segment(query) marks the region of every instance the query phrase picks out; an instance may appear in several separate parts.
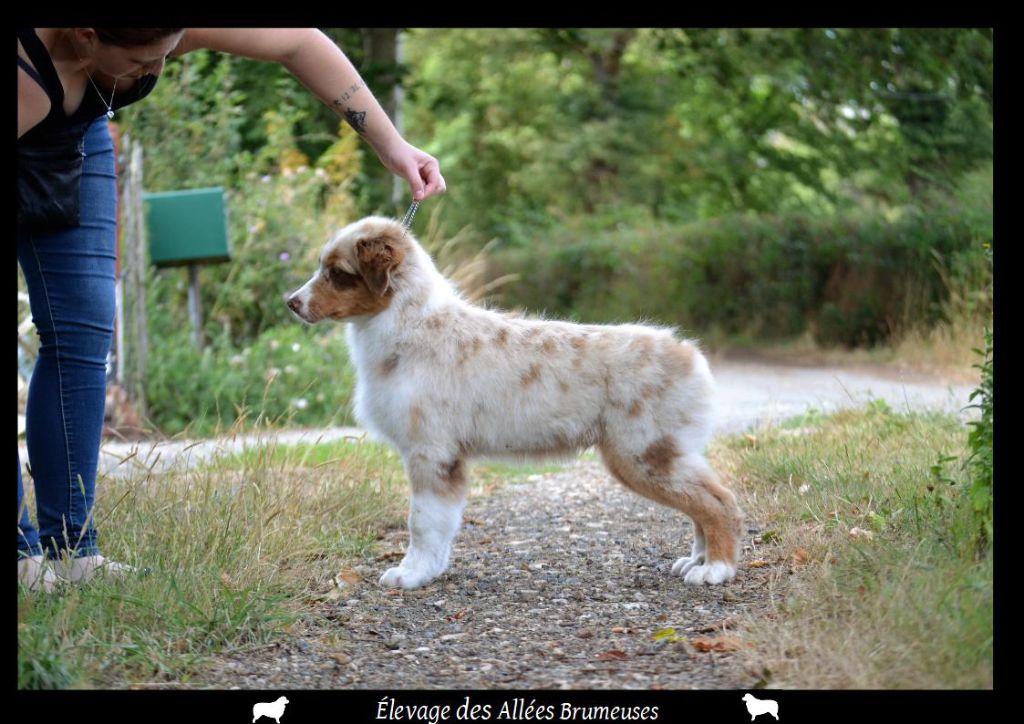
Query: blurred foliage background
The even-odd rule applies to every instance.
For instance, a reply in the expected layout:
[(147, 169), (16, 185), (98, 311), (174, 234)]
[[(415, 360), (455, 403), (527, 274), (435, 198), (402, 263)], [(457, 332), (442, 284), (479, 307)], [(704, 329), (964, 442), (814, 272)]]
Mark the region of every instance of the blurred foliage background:
[[(978, 346), (991, 315), (993, 108), (993, 32), (989, 29), (677, 29), (324, 29), (348, 54), (386, 108), (397, 83), (405, 139), (438, 157), (450, 191), (425, 203), (415, 224), (421, 238), (456, 258), (487, 249), (488, 280), (515, 273), (517, 281), (499, 286), (490, 303), (590, 321), (648, 320), (677, 325), (717, 347), (811, 338), (822, 347), (878, 347), (942, 325), (967, 330), (964, 347)], [(233, 263), (202, 269), (207, 348), (199, 352), (189, 342), (185, 271), (153, 271), (150, 280), (150, 405), (153, 422), (166, 432), (229, 425), (239, 410), (261, 402), (269, 416), (286, 416), (299, 425), (345, 420), (346, 382), (318, 401), (310, 381), (348, 378), (341, 328), (305, 328), (293, 320), (281, 297), (307, 279), (331, 230), (368, 213), (402, 214), (411, 197), (393, 202), (393, 180), (354, 132), (280, 66), (200, 51), (170, 61), (152, 97), (119, 113), (122, 129), (145, 142), (145, 188), (156, 191), (223, 185), (229, 192)]]

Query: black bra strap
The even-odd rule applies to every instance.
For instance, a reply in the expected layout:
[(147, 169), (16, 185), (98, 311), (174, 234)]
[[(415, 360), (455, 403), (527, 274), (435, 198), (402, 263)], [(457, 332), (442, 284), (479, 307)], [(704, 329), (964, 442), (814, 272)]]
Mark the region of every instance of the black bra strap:
[(64, 90), (49, 53), (44, 45), (35, 32), (33, 28), (17, 28), (17, 35), (22, 47), (35, 67), (36, 72), (35, 79), (39, 81), (50, 97), (54, 107), (62, 107), (64, 100)]
[(42, 78), (36, 70), (29, 63), (19, 56), (18, 56), (17, 60), (20, 67), (37, 83), (43, 88), (43, 90), (48, 92), (46, 85)]

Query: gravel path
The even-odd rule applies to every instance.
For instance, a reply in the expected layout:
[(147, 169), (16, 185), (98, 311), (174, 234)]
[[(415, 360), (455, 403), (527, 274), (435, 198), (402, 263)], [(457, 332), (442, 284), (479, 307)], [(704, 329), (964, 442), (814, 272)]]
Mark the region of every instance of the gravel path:
[[(689, 550), (693, 529), (683, 516), (627, 491), (611, 479), (598, 462), (583, 461), (563, 470), (507, 484), (491, 494), (471, 497), (448, 572), (426, 588), (411, 592), (380, 589), (375, 583), (381, 572), (401, 558), (407, 533), (395, 530), (376, 559), (365, 559), (345, 574), (346, 583), (327, 600), (311, 602), (307, 622), (285, 642), (225, 655), (184, 686), (197, 688), (290, 689), (343, 688), (403, 689), (422, 688), (459, 689), (628, 689), (751, 688), (758, 676), (743, 669), (729, 625), (741, 616), (766, 614), (772, 597), (785, 587), (785, 566), (749, 568), (747, 562), (758, 557), (754, 542), (760, 526), (755, 510), (748, 510), (746, 547), (736, 581), (726, 586), (692, 587), (668, 574), (674, 560)], [(896, 410), (928, 407), (965, 415), (971, 389), (903, 373), (878, 374), (841, 368), (778, 367), (755, 362), (720, 362), (713, 365), (722, 398), (721, 434), (730, 434), (814, 409), (826, 411), (882, 398)], [(203, 457), (225, 447), (223, 441), (190, 447), (187, 454)], [(354, 431), (336, 430), (303, 434), (327, 439)]]
[[(319, 603), (304, 631), (286, 643), (228, 655), (189, 684), (200, 688), (287, 689), (291, 688), (458, 689), (638, 689), (739, 688), (751, 686), (757, 678), (743, 671), (731, 652), (699, 651), (698, 646), (735, 648), (728, 626), (740, 615), (766, 609), (771, 568), (741, 569), (735, 582), (725, 587), (692, 587), (668, 574), (675, 559), (689, 549), (693, 529), (682, 515), (637, 496), (611, 480), (598, 462), (586, 461), (561, 471), (510, 483), (491, 495), (472, 496), (465, 512), (465, 526), (456, 541), (451, 568), (437, 581), (417, 591), (381, 590), (375, 583), (381, 572), (401, 556), (406, 533), (396, 531), (379, 557), (363, 561), (344, 577), (350, 579), (334, 601)], [(758, 529), (755, 521), (748, 521), (751, 539)]]

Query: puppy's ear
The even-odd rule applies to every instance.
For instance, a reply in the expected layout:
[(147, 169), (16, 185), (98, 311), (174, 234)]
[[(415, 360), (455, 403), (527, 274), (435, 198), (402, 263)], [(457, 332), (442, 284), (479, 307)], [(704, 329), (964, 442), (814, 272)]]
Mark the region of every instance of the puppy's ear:
[(404, 253), (393, 240), (387, 237), (360, 240), (356, 246), (356, 253), (360, 272), (372, 292), (377, 296), (384, 296), (391, 286), (391, 276), (393, 271), (404, 259)]

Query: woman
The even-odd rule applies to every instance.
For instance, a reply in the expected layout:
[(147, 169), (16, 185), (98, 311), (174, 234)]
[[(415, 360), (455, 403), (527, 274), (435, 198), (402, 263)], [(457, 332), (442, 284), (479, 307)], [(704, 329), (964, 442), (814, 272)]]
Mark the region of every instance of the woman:
[(415, 201), (446, 191), (437, 160), (403, 140), (342, 50), (316, 29), (120, 28), (22, 28), (18, 32), (18, 258), (27, 282), (32, 312), (42, 345), (29, 388), (26, 430), (30, 467), (35, 481), (39, 530), (32, 525), (24, 504), (20, 454), (18, 469), (19, 527), (18, 533), (19, 581), (32, 589), (51, 590), (59, 577), (81, 583), (101, 574), (123, 575), (132, 568), (105, 558), (98, 549), (92, 513), (105, 395), (105, 364), (113, 333), (116, 208), (115, 160), (107, 124), (118, 109), (146, 97), (157, 81), (167, 58), (202, 48), (281, 63), (313, 93), (345, 119), (371, 145), (386, 168), (409, 183)]

